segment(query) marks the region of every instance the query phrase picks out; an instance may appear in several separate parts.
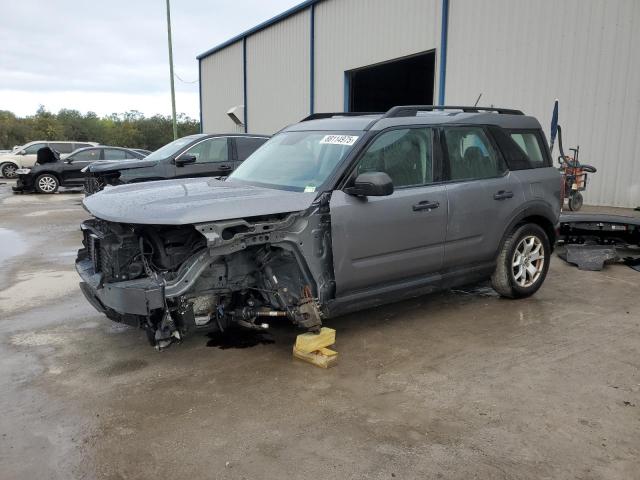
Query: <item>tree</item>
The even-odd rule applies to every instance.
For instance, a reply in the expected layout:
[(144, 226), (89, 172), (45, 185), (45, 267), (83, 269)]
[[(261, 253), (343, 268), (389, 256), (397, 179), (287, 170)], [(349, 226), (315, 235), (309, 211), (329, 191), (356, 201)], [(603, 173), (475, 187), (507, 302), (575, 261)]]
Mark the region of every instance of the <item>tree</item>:
[[(101, 144), (154, 150), (173, 140), (171, 116), (155, 115), (147, 118), (140, 112), (135, 110), (99, 117), (93, 112), (82, 113), (72, 109), (62, 109), (56, 114), (47, 111), (44, 106), (40, 106), (34, 115), (21, 118), (9, 111), (0, 111), (0, 149), (10, 149), (17, 145), (21, 145), (34, 140), (63, 140), (94, 141)], [(181, 113), (178, 117), (178, 130), (180, 137), (200, 132), (199, 122)]]

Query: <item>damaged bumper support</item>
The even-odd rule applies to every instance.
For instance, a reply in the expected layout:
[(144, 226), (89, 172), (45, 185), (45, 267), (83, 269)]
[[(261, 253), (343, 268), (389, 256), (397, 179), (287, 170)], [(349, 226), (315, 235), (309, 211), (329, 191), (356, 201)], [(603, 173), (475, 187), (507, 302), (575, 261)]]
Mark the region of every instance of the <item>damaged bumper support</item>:
[(140, 322), (131, 320), (130, 316), (141, 316), (148, 317), (157, 311), (165, 309), (167, 299), (178, 297), (186, 292), (190, 286), (211, 261), (206, 250), (193, 257), (183, 265), (177, 277), (169, 282), (164, 281), (162, 277), (147, 277), (133, 280), (110, 283), (103, 283), (103, 274), (95, 272), (94, 261), (89, 255), (86, 249), (80, 249), (76, 264), (76, 268), (82, 280), (80, 287), (87, 300), (99, 311), (106, 314), (111, 319), (138, 326)]
[(16, 181), (16, 185), (12, 187), (12, 191), (16, 193), (29, 192), (33, 192), (35, 188), (33, 179), (31, 175), (19, 174)]

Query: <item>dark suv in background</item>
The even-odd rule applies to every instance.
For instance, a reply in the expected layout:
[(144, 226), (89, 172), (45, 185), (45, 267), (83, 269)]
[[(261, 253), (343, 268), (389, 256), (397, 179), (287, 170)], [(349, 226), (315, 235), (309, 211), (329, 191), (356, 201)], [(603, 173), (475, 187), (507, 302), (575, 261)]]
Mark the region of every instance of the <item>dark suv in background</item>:
[(84, 242), (76, 263), (84, 294), (93, 305), (111, 319), (146, 328), (151, 341), (160, 348), (192, 331), (216, 331), (234, 324), (257, 329), (264, 328), (264, 317), (282, 316), (311, 331), (317, 331), (326, 317), (490, 278), (495, 289), (503, 297), (520, 298), (534, 294), (542, 284), (548, 271), (560, 209), (560, 174), (554, 166), (539, 121), (516, 110), (492, 108), (411, 106), (395, 107), (384, 114), (317, 114), (280, 131), (225, 179), (185, 179), (117, 187), (84, 199), (84, 207), (96, 218), (83, 222)]
[(84, 175), (83, 170), (94, 162), (105, 161), (117, 162), (127, 160), (137, 160), (144, 158), (144, 154), (132, 149), (107, 146), (80, 148), (69, 155), (61, 158), (60, 153), (49, 147), (44, 147), (38, 150), (36, 163), (32, 167), (16, 169), (17, 183), (13, 189), (15, 193), (34, 192), (49, 194), (54, 193), (61, 187), (75, 187), (84, 185)]
[(269, 136), (244, 134), (222, 135), (197, 134), (178, 139), (153, 152), (140, 161), (114, 164), (94, 164), (86, 170), (85, 192), (89, 195), (103, 189), (106, 185), (116, 185), (146, 181), (188, 177), (213, 176), (227, 176), (253, 152), (268, 140)]

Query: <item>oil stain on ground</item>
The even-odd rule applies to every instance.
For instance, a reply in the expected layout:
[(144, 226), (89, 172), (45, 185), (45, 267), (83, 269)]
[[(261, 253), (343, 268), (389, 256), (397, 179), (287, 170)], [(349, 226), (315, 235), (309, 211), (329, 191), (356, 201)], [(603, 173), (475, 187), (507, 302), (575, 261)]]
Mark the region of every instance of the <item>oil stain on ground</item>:
[(273, 344), (275, 341), (270, 333), (265, 331), (253, 330), (237, 328), (231, 328), (222, 332), (218, 332), (207, 334), (210, 340), (206, 343), (208, 347), (217, 347), (221, 349), (240, 348), (247, 348), (262, 344)]

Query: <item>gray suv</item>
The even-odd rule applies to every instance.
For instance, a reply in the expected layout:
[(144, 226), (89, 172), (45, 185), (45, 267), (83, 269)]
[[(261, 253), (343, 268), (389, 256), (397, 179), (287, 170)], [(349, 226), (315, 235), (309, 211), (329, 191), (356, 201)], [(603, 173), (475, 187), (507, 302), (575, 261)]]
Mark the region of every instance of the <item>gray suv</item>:
[(75, 266), (83, 280), (80, 287), (91, 304), (110, 319), (145, 328), (153, 345), (161, 348), (191, 332), (223, 330), (233, 325), (256, 329), (267, 328), (265, 318), (281, 316), (310, 331), (318, 331), (324, 318), (489, 278), (497, 292), (504, 297), (519, 298), (534, 294), (546, 278), (560, 210), (560, 174), (552, 165), (549, 150), (538, 121), (516, 110), (469, 107), (401, 106), (382, 114), (316, 114), (282, 130), (256, 151), (225, 180), (210, 178), (183, 179), (118, 186), (84, 199), (85, 207), (95, 218), (83, 222), (84, 242)]

